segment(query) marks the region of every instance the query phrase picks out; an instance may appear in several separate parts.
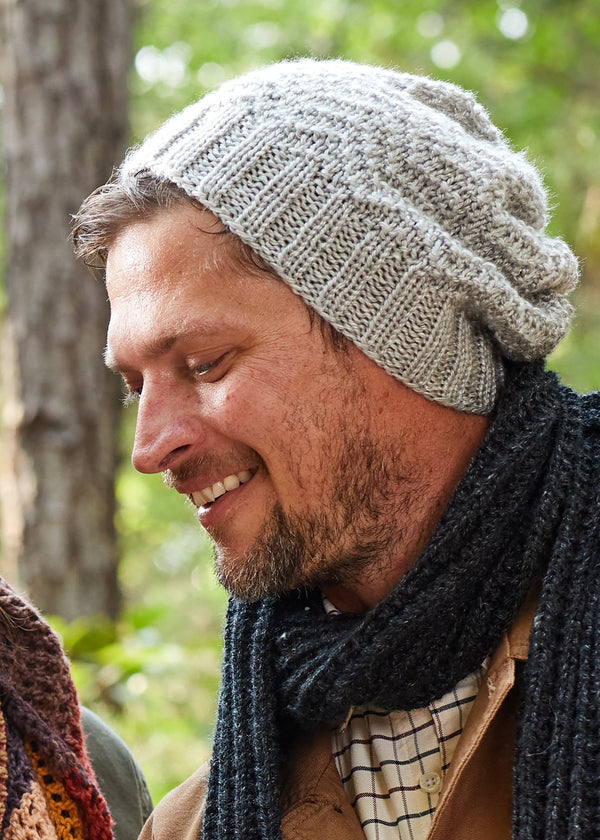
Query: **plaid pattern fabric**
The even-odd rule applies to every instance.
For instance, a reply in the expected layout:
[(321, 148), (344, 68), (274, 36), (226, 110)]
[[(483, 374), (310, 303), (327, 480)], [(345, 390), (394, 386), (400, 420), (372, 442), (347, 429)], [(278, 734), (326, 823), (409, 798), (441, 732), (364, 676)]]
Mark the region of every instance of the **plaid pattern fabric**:
[[(332, 734), (332, 750), (335, 762), (347, 796), (356, 812), (367, 840), (425, 840), (429, 831), (442, 783), (482, 681), (485, 667), (461, 680), (453, 690), (423, 709), (387, 712), (368, 707), (358, 707), (351, 710), (346, 723)], [(331, 614), (338, 611), (324, 598), (325, 609)]]

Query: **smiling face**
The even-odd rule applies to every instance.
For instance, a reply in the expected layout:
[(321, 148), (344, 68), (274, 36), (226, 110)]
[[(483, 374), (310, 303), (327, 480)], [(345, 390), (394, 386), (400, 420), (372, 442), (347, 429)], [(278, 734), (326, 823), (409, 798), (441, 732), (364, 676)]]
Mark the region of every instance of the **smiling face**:
[[(430, 467), (419, 462), (416, 442), (423, 438), (418, 407), (433, 405), (395, 381), (351, 344), (343, 350), (334, 348), (311, 323), (305, 305), (283, 282), (257, 271), (243, 271), (232, 261), (230, 237), (216, 234), (222, 227), (211, 214), (188, 205), (158, 212), (153, 218), (124, 228), (109, 250), (106, 281), (112, 310), (107, 343), (107, 363), (122, 374), (127, 390), (140, 400), (132, 462), (143, 473), (164, 472), (168, 483), (195, 503), (200, 521), (216, 543), (219, 579), (238, 597), (249, 600), (306, 586), (334, 587), (370, 578), (397, 563), (421, 531), (428, 512), (420, 509), (429, 492)], [(390, 410), (394, 417), (393, 432), (389, 423)]]

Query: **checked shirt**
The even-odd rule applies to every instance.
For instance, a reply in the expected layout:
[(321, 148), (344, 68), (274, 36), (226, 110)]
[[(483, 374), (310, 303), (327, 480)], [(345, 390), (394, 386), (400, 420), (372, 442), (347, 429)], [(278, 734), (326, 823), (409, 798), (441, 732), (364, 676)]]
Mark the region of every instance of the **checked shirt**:
[[(443, 781), (485, 673), (483, 668), (460, 681), (453, 690), (424, 708), (416, 710), (386, 712), (369, 707), (357, 707), (352, 709), (344, 726), (332, 732), (332, 750), (336, 766), (347, 796), (355, 810), (367, 840), (425, 840), (429, 831)], [(333, 605), (324, 598), (325, 609), (330, 615), (336, 611)]]

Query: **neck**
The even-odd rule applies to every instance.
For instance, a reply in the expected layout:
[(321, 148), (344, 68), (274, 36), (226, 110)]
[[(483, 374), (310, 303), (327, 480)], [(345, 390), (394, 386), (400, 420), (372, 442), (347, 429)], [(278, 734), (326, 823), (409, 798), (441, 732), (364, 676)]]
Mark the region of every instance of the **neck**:
[[(399, 542), (392, 557), (362, 570), (355, 578), (340, 582), (322, 582), (321, 591), (342, 612), (366, 612), (382, 600), (414, 565), (433, 533), (451, 497), (486, 435), (490, 422), (490, 417), (461, 413), (423, 400), (422, 412), (417, 415), (414, 427), (418, 435), (422, 453), (417, 465), (423, 479), (411, 496), (408, 510), (402, 510), (398, 515)], [(432, 423), (432, 418), (441, 421)]]

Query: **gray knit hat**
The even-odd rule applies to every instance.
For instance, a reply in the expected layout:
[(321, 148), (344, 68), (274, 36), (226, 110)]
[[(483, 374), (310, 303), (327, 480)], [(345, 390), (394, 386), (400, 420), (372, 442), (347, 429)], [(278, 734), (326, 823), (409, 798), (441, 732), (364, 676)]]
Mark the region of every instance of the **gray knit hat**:
[(146, 172), (170, 180), (206, 207), (264, 259), (315, 310), (393, 376), (429, 398), (465, 411), (487, 414), (493, 407), (503, 375), (502, 358), (529, 360), (546, 356), (567, 332), (571, 309), (564, 295), (577, 283), (578, 263), (563, 241), (545, 236), (546, 198), (539, 176), (522, 155), (514, 152), (471, 94), (448, 83), (349, 62), (301, 60), (269, 66), (226, 83), (169, 120), (126, 158), (119, 173), (122, 181)]

